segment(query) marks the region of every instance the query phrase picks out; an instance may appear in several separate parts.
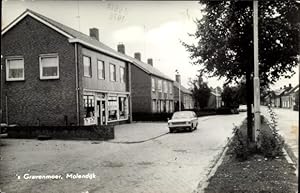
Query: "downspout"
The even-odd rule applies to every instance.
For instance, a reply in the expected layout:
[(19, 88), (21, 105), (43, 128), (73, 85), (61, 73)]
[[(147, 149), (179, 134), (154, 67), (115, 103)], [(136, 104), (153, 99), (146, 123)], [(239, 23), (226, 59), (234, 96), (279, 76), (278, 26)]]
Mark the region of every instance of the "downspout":
[(79, 85), (78, 70), (79, 72), (78, 67), (78, 50), (77, 43), (75, 43), (75, 80), (76, 78), (75, 82), (76, 101), (76, 116), (77, 126), (81, 125), (80, 124), (79, 102)]

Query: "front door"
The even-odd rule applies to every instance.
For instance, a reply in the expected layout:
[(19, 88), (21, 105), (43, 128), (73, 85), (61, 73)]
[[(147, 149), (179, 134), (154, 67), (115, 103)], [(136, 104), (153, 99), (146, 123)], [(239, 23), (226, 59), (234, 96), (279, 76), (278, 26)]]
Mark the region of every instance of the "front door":
[(106, 123), (106, 116), (105, 111), (106, 113), (105, 108), (106, 110), (105, 105), (105, 101), (103, 100), (99, 100), (101, 101), (97, 101), (97, 108), (99, 113), (98, 116), (99, 114), (98, 119), (98, 125), (105, 125)]

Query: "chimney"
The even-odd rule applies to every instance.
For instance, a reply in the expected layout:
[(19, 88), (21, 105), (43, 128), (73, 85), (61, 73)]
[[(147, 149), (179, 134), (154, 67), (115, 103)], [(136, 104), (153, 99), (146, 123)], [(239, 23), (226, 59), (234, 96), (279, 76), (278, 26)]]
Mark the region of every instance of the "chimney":
[(90, 28), (89, 33), (90, 31), (90, 37), (91, 37), (95, 39), (98, 41), (99, 41), (99, 32), (98, 28)]
[(137, 52), (135, 53), (134, 54), (134, 58), (140, 61), (141, 61), (141, 53)]
[(125, 54), (125, 45), (123, 43), (119, 43), (117, 46), (117, 51), (121, 53)]
[(148, 58), (147, 61), (148, 64), (152, 66), (153, 66), (153, 59), (152, 58)]
[(181, 82), (181, 78), (179, 74), (176, 74), (175, 78), (176, 82), (180, 84)]

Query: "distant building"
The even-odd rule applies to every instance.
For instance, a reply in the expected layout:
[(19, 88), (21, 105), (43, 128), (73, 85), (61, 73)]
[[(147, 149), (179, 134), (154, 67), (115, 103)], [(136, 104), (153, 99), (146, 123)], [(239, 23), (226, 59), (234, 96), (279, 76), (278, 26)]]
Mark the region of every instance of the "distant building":
[(180, 84), (181, 80), (180, 79), (180, 75), (176, 75), (175, 78), (176, 81), (174, 83), (174, 94), (175, 110), (178, 111), (179, 109), (179, 87), (180, 89), (181, 110), (185, 110), (194, 109), (194, 99), (192, 93), (189, 89), (186, 88), (181, 85)]
[(290, 86), (289, 89), (281, 96), (282, 106), (282, 108), (288, 108), (293, 109), (294, 105), (296, 105), (296, 95), (299, 91), (299, 85), (296, 86), (292, 88), (290, 84)]
[[(141, 61), (141, 53), (134, 53), (134, 58), (130, 57), (126, 55), (126, 57), (133, 62), (131, 69), (131, 81), (132, 103), (132, 111), (135, 116), (145, 114), (170, 113), (174, 111), (174, 101), (173, 80), (161, 72), (153, 66), (153, 59), (148, 59), (147, 63)], [(125, 54), (125, 44), (118, 44), (118, 52)]]
[(210, 93), (210, 96), (208, 101), (207, 108), (212, 108), (216, 109), (221, 107), (222, 105), (222, 101), (221, 92), (220, 90), (216, 88), (217, 89), (212, 89)]

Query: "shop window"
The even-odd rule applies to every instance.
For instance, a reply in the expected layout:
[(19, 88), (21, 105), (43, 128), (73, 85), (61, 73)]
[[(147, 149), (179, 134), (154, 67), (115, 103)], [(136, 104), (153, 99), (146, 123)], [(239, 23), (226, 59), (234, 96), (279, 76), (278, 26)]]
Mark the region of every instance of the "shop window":
[(83, 56), (84, 73), (84, 76), (87, 77), (92, 77), (91, 61), (91, 58), (87, 56)]
[(128, 117), (128, 101), (126, 97), (119, 97), (119, 119), (127, 119)]
[(58, 79), (59, 77), (59, 59), (57, 54), (46, 54), (44, 55), (40, 55), (39, 61), (40, 63), (40, 79)]
[(15, 58), (10, 58), (6, 59), (6, 80), (9, 81), (24, 80), (24, 59), (21, 57), (13, 57)]
[(118, 105), (117, 96), (112, 96), (108, 97), (108, 121), (113, 121), (118, 119), (118, 114), (117, 116), (118, 109)]
[(95, 105), (94, 96), (84, 95), (86, 96), (83, 96), (84, 101), (85, 117), (85, 118), (94, 117), (95, 115)]

